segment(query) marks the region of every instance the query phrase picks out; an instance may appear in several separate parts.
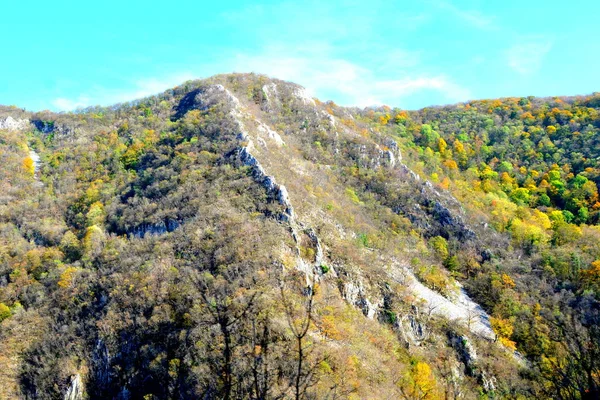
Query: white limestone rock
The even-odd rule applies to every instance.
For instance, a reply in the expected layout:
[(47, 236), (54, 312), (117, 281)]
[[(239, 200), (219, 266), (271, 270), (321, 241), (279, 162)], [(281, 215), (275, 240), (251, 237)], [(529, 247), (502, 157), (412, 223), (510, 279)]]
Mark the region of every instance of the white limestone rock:
[(26, 119), (15, 119), (10, 116), (4, 118), (0, 118), (0, 129), (2, 130), (15, 131), (27, 129), (30, 125), (30, 121)]
[(65, 394), (64, 400), (82, 400), (84, 391), (83, 384), (80, 374), (76, 374), (71, 377), (71, 381), (70, 385)]
[(315, 106), (316, 104), (315, 100), (309, 95), (305, 88), (299, 87), (298, 87), (293, 90), (293, 95), (298, 99), (305, 105), (310, 105)]
[(286, 144), (278, 133), (271, 129), (265, 124), (261, 122), (260, 122), (257, 129), (258, 129), (259, 133), (261, 133), (265, 135), (277, 145), (278, 146), (280, 147)]

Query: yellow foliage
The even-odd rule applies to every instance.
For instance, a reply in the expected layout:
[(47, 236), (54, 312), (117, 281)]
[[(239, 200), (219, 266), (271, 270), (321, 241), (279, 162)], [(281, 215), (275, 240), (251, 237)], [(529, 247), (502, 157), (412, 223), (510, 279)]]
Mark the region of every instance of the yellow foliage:
[(382, 125), (386, 125), (389, 121), (391, 117), (389, 114), (386, 114), (379, 117), (379, 121)]
[(68, 267), (60, 276), (60, 278), (58, 282), (58, 286), (62, 288), (66, 288), (70, 287), (72, 283), (74, 278), (74, 274), (77, 272), (77, 268), (73, 267)]
[(11, 316), (11, 312), (9, 307), (3, 303), (0, 303), (0, 322), (1, 322), (5, 319)]
[(396, 114), (396, 117), (395, 115), (394, 119), (397, 124), (403, 123), (406, 121), (408, 117), (408, 113), (405, 111), (401, 111), (400, 113)]
[(457, 164), (454, 160), (448, 159), (449, 160), (445, 160), (443, 164), (444, 164), (444, 166), (450, 170), (454, 170), (458, 169), (458, 165)]
[(494, 187), (493, 183), (489, 180), (484, 180), (481, 185), (482, 190), (486, 193), (489, 193), (494, 191)]
[(23, 167), (29, 174), (33, 176), (35, 172), (35, 168), (33, 159), (31, 157), (27, 156), (23, 161), (22, 163)]
[(450, 183), (450, 179), (448, 177), (444, 177), (444, 179), (439, 184), (440, 187), (445, 190), (448, 190), (451, 182)]
[(456, 153), (463, 153), (464, 151), (464, 147), (462, 143), (457, 139), (456, 139), (453, 144), (454, 149)]
[(516, 343), (507, 338), (503, 337), (501, 337), (497, 340), (499, 340), (501, 344), (513, 351), (516, 350)]
[(597, 261), (592, 262), (591, 266), (589, 269), (582, 271), (583, 278), (585, 282), (589, 285), (593, 285), (600, 288), (600, 260), (595, 260)]
[(516, 218), (511, 221), (510, 229), (513, 235), (513, 239), (518, 243), (525, 245), (532, 245), (536, 246), (547, 241), (548, 238), (544, 230), (540, 227), (531, 223), (528, 221), (524, 221), (518, 218)]
[(403, 390), (406, 397), (411, 399), (430, 400), (442, 398), (436, 387), (436, 381), (430, 366), (427, 363), (419, 361), (414, 365), (410, 372), (409, 383), (407, 388)]
[(490, 322), (494, 331), (498, 337), (498, 340), (504, 345), (512, 350), (515, 350), (515, 343), (509, 339), (512, 334), (514, 329), (512, 324), (510, 320), (492, 317), (490, 317)]
[(503, 283), (505, 287), (509, 288), (513, 288), (516, 286), (514, 280), (507, 274), (503, 273), (501, 277)]
[(337, 340), (342, 339), (342, 334), (336, 326), (336, 321), (334, 315), (326, 315), (321, 318), (320, 324), (320, 328), (324, 336), (330, 339)]
[(446, 151), (447, 147), (447, 143), (446, 142), (443, 138), (439, 138), (438, 141), (438, 149), (440, 153), (441, 154), (443, 155)]
[(103, 241), (105, 237), (104, 233), (102, 229), (96, 225), (93, 225), (87, 228), (86, 233), (83, 239), (83, 246), (86, 253), (93, 252), (99, 252), (101, 248)]
[(362, 203), (361, 202), (355, 191), (351, 188), (347, 187), (345, 191), (346, 195), (351, 199), (353, 203), (358, 204)]

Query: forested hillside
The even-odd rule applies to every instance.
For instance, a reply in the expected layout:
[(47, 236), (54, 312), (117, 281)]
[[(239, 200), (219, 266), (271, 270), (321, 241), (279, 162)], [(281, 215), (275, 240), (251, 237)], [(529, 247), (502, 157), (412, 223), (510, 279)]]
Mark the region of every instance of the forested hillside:
[(12, 107), (0, 107), (0, 398), (59, 399), (353, 399), (598, 398), (600, 391), (600, 95), (568, 98), (505, 98), (411, 111), (387, 108), (348, 108), (310, 98), (300, 86), (259, 75), (231, 74), (186, 83), (156, 96), (110, 107), (95, 107), (71, 113), (30, 112)]

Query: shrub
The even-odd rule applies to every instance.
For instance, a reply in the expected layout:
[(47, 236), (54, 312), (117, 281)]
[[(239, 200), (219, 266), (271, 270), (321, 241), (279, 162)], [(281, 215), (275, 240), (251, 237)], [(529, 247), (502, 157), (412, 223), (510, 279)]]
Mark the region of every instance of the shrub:
[(11, 316), (11, 312), (9, 307), (3, 303), (0, 303), (0, 322), (1, 322)]

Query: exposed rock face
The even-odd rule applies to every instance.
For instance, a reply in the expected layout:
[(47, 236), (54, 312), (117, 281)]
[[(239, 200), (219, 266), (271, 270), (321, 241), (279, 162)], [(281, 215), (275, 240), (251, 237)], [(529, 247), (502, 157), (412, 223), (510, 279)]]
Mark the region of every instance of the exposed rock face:
[(77, 375), (72, 376), (70, 385), (65, 394), (64, 400), (82, 400), (83, 398), (84, 389), (80, 374), (75, 374)]
[(452, 230), (462, 240), (474, 240), (476, 237), (474, 232), (466, 226), (463, 220), (459, 215), (455, 215), (446, 207), (442, 205), (440, 201), (435, 201), (433, 207), (433, 216), (444, 228)]
[(182, 117), (191, 109), (207, 110), (216, 105), (225, 103), (225, 105), (234, 109), (239, 106), (239, 100), (234, 96), (222, 85), (216, 84), (201, 87), (191, 91), (184, 96), (179, 102), (175, 108), (176, 113), (173, 119), (178, 119)]
[(314, 263), (316, 267), (320, 267), (322, 265), (324, 256), (323, 254), (323, 250), (319, 239), (315, 231), (311, 228), (306, 231), (308, 236), (311, 240), (315, 249), (315, 263)]
[(423, 285), (408, 268), (400, 266), (395, 274), (394, 279), (399, 283), (409, 288), (416, 297), (423, 301), (425, 309), (428, 309), (430, 314), (440, 316), (450, 321), (455, 321), (465, 326), (474, 334), (478, 336), (489, 340), (493, 340), (495, 336), (489, 321), (489, 317), (481, 307), (477, 303), (473, 302), (461, 288), (456, 299), (451, 300)]
[(59, 123), (52, 120), (48, 120), (34, 119), (30, 121), (24, 120), (21, 121), (27, 121), (27, 127), (31, 126), (42, 133), (47, 134), (51, 134), (58, 135), (64, 137), (68, 137), (69, 135), (72, 139), (76, 138), (74, 134), (81, 128), (74, 127), (63, 123)]
[(257, 129), (261, 133), (266, 134), (266, 136), (274, 142), (277, 146), (281, 146), (286, 144), (285, 143), (279, 134), (271, 129), (265, 124), (261, 122), (260, 122)]
[(353, 282), (355, 281), (349, 281), (344, 283), (340, 289), (343, 297), (347, 302), (361, 309), (364, 315), (370, 319), (375, 319), (381, 304), (374, 304), (368, 299), (363, 285), (361, 281)]
[(139, 226), (134, 229), (132, 233), (135, 237), (142, 238), (148, 235), (158, 235), (173, 231), (178, 228), (181, 224), (177, 221), (169, 218), (165, 219), (165, 220), (155, 224), (144, 224)]
[(424, 341), (428, 339), (431, 333), (428, 327), (421, 320), (421, 313), (418, 307), (413, 306), (410, 313), (399, 317), (397, 321), (396, 327), (400, 332), (405, 342), (409, 345), (419, 345)]
[(106, 344), (102, 339), (98, 339), (92, 356), (94, 376), (97, 384), (102, 387), (106, 386), (110, 383), (111, 379), (110, 370), (111, 356), (109, 352), (108, 348)]
[(56, 127), (53, 121), (52, 121), (33, 120), (32, 123), (36, 128), (37, 129), (43, 133), (47, 134), (55, 131)]
[(34, 150), (30, 150), (29, 155), (32, 160), (33, 160), (34, 172), (37, 173), (39, 169), (40, 165), (40, 158), (38, 154)]
[(0, 118), (0, 129), (4, 130), (13, 131), (21, 130), (29, 128), (30, 121), (26, 119), (15, 119), (10, 116), (3, 119)]
[(268, 112), (271, 112), (280, 105), (280, 100), (279, 95), (277, 90), (277, 86), (273, 81), (263, 86), (262, 90), (264, 94), (265, 101), (263, 105), (263, 109)]
[[(418, 189), (412, 201), (406, 201), (391, 205), (394, 212), (405, 215), (414, 225), (421, 229), (426, 236), (458, 237), (462, 243), (472, 243), (477, 244), (477, 235), (465, 222), (463, 217), (464, 211), (456, 198), (446, 192), (439, 193), (429, 181), (424, 181), (406, 165), (400, 162), (401, 156), (398, 151), (399, 169), (398, 167), (399, 178), (414, 185)], [(388, 164), (395, 165), (392, 154), (386, 153)]]
[[(249, 114), (237, 98), (221, 85), (213, 85), (191, 92), (186, 108), (207, 109), (219, 103), (225, 106), (238, 131), (237, 138), (240, 144), (232, 155), (244, 165), (250, 167), (254, 180), (262, 185), (270, 196), (286, 209), (277, 217), (282, 221), (290, 224), (291, 234), (299, 247), (301, 231), (309, 238), (315, 251), (315, 259), (307, 261), (298, 256), (297, 269), (305, 273), (308, 288), (312, 283), (310, 278), (324, 261), (324, 252), (316, 232), (298, 220), (285, 186), (277, 182), (274, 176), (267, 173), (253, 152), (254, 144), (244, 122), (254, 121), (256, 128), (253, 139), (266, 150), (268, 142), (274, 142), (278, 147), (285, 144), (281, 136), (266, 125)], [(430, 182), (421, 180), (419, 176), (402, 162), (402, 156), (395, 141), (389, 138), (384, 140), (382, 146), (359, 144), (350, 149), (352, 156), (359, 164), (369, 168), (387, 167), (398, 171), (416, 186), (419, 197), (416, 202), (412, 202), (419, 220), (423, 222), (425, 228), (432, 233), (439, 234), (445, 230), (456, 233), (465, 240), (472, 240), (476, 236), (464, 223), (462, 217), (450, 209), (461, 205), (448, 194), (440, 194)], [(461, 287), (457, 299), (448, 299), (421, 284), (410, 271), (406, 270), (405, 283), (426, 308), (414, 307), (413, 312), (398, 318), (396, 324), (408, 344), (419, 345), (430, 336), (426, 315), (436, 315), (467, 325), (472, 333), (487, 339), (494, 338), (487, 314), (476, 304), (472, 302)], [(384, 304), (383, 296), (372, 296), (365, 288), (370, 285), (367, 278), (346, 275), (340, 266), (344, 278), (339, 280), (339, 289), (344, 299), (361, 310), (366, 317), (374, 320), (383, 314)], [(453, 343), (468, 371), (476, 370), (477, 353), (466, 337), (462, 337)], [(271, 109), (279, 106), (282, 97), (291, 95), (273, 83), (262, 87), (264, 97), (263, 108)], [(291, 88), (291, 94), (305, 106), (315, 103), (301, 89)], [(169, 228), (149, 226), (142, 234), (164, 232)], [(494, 386), (494, 377), (486, 378), (489, 388)], [(327, 113), (331, 126), (335, 128), (335, 119)]]
[(452, 345), (458, 353), (460, 359), (466, 367), (468, 373), (473, 374), (475, 373), (478, 357), (475, 349), (468, 337), (462, 335), (458, 336), (453, 335), (450, 340)]
[(394, 153), (390, 150), (389, 150), (385, 152), (385, 154), (388, 160), (389, 165), (393, 168), (396, 164), (396, 159)]
[(489, 393), (495, 391), (496, 389), (496, 377), (492, 375), (493, 376), (488, 376), (485, 371), (482, 371), (480, 378), (482, 385), (485, 391)]
[(238, 151), (238, 155), (240, 160), (243, 164), (251, 167), (253, 176), (256, 181), (262, 184), (269, 194), (273, 196), (279, 203), (285, 207), (284, 213), (280, 216), (281, 220), (289, 222), (294, 219), (294, 212), (287, 190), (284, 185), (279, 185), (272, 176), (266, 174), (265, 170), (260, 163), (250, 152), (248, 146), (243, 146)]
[(316, 104), (313, 98), (308, 95), (308, 93), (305, 88), (299, 86), (294, 89), (293, 93), (303, 104), (315, 106)]
[(465, 336), (451, 334), (450, 339), (451, 344), (457, 352), (459, 358), (465, 366), (465, 369), (468, 375), (478, 378), (486, 392), (493, 392), (496, 387), (496, 377), (481, 369), (478, 362), (479, 359), (475, 349), (469, 338)]

